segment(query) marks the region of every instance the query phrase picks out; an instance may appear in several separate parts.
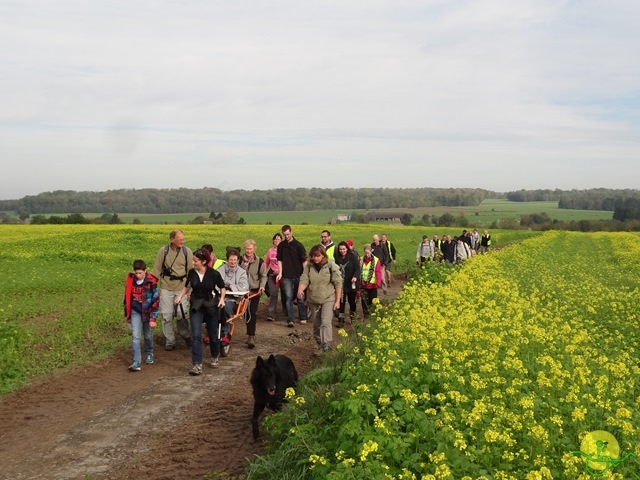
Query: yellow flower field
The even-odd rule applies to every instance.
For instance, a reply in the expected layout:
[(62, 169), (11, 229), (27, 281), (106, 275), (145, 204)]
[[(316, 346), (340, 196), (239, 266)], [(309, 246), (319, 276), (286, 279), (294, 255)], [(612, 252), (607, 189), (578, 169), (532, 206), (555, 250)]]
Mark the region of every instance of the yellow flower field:
[[(607, 431), (619, 442), (620, 457), (628, 455), (625, 461), (591, 464), (592, 471), (603, 475), (599, 478), (635, 479), (640, 467), (640, 421), (638, 407), (640, 400), (640, 238), (636, 234), (551, 232), (489, 255), (475, 257), (459, 269), (437, 267), (407, 285), (391, 308), (379, 310), (370, 330), (359, 330), (333, 381), (319, 388), (331, 393), (310, 402), (311, 393), (303, 392), (308, 404), (306, 410), (295, 408), (286, 416), (297, 425), (276, 455), (299, 444), (301, 464), (312, 455), (327, 460), (310, 465), (309, 475), (316, 478), (473, 479), (591, 479), (584, 456), (579, 455), (581, 443), (589, 432)], [(279, 433), (277, 417), (272, 421), (274, 435)], [(257, 473), (249, 478), (266, 478)]]

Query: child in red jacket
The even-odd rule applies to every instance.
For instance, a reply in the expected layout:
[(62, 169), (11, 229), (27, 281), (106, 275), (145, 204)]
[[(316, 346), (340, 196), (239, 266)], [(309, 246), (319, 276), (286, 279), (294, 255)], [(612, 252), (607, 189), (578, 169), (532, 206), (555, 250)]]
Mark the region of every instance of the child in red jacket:
[(145, 364), (154, 364), (153, 335), (152, 329), (156, 326), (159, 302), (159, 294), (157, 286), (157, 278), (146, 271), (146, 263), (142, 260), (134, 260), (133, 265), (134, 273), (128, 273), (126, 278), (124, 302), (124, 309), (125, 321), (129, 324), (132, 334), (133, 363), (129, 366), (129, 370), (133, 372), (141, 370), (141, 355), (140, 342), (142, 334), (144, 334), (144, 342)]

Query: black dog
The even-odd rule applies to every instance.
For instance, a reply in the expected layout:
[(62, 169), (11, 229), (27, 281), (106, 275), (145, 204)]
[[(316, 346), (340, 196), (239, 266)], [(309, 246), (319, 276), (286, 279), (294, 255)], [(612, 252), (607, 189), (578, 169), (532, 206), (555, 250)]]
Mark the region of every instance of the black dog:
[(253, 389), (254, 403), (252, 420), (253, 434), (254, 439), (259, 438), (259, 418), (266, 406), (275, 411), (279, 410), (285, 401), (285, 392), (287, 388), (296, 386), (298, 379), (298, 374), (291, 359), (283, 355), (271, 355), (266, 361), (260, 356), (257, 357), (256, 364), (251, 376), (251, 384)]

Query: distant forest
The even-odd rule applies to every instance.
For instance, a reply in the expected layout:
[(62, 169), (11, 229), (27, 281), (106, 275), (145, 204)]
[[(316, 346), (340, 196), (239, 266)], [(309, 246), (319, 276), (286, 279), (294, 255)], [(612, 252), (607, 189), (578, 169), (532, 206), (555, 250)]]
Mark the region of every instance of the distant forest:
[(631, 189), (549, 190), (523, 190), (501, 193), (483, 189), (461, 188), (417, 188), (413, 189), (391, 188), (343, 188), (331, 189), (309, 188), (263, 190), (242, 190), (224, 191), (215, 188), (181, 189), (124, 189), (101, 192), (52, 191), (16, 200), (0, 200), (0, 211), (12, 211), (23, 215), (73, 213), (153, 213), (166, 214), (175, 213), (224, 212), (230, 210), (241, 212), (272, 211), (344, 210), (349, 211), (365, 209), (414, 208), (449, 206), (474, 206), (489, 198), (505, 198), (512, 201), (524, 202), (541, 201), (558, 201), (559, 208), (591, 210), (624, 211), (624, 218), (634, 218), (640, 204), (640, 190)]

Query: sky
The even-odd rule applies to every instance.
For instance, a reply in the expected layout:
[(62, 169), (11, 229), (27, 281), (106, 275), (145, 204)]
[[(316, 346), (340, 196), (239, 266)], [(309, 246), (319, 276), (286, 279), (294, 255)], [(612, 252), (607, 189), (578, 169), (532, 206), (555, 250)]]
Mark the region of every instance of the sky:
[(636, 0), (291, 0), (247, 1), (191, 0), (1, 0), (0, 17), (0, 199), (14, 199), (54, 190), (99, 191), (127, 188), (183, 188), (260, 189), (309, 187), (482, 188), (502, 192), (524, 189), (640, 188), (640, 2)]

